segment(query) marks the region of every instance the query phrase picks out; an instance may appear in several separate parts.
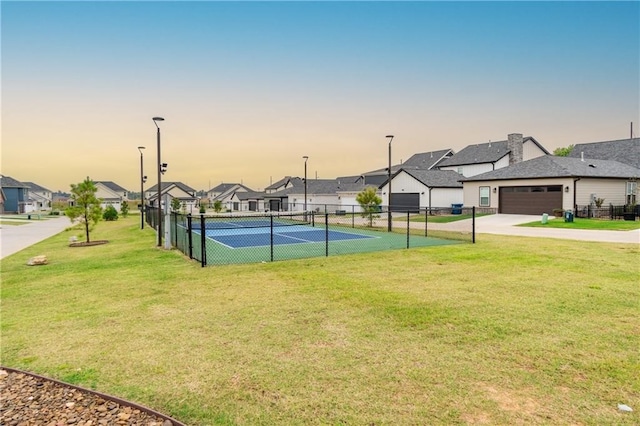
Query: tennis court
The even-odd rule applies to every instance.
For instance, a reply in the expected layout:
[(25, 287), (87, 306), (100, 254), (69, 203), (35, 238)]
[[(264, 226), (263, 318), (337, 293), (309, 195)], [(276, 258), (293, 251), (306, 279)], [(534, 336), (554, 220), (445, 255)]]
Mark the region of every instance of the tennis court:
[(338, 222), (345, 217), (335, 218), (328, 214), (317, 215), (287, 214), (289, 215), (239, 216), (212, 216), (193, 217), (176, 215), (174, 225), (176, 230), (175, 245), (191, 258), (200, 261), (203, 265), (241, 263), (264, 262), (386, 250), (455, 244), (461, 242), (452, 240), (422, 236), (409, 231), (389, 232), (382, 228), (368, 227), (360, 227)]

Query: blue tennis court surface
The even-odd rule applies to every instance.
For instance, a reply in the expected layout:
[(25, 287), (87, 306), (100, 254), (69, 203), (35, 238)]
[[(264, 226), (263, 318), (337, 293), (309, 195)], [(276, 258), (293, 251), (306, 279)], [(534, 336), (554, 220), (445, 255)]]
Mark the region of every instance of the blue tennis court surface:
[[(270, 246), (272, 242), (271, 232), (270, 228), (263, 227), (257, 228), (217, 229), (211, 229), (207, 226), (205, 233), (206, 237), (230, 248), (238, 248)], [(326, 241), (327, 234), (326, 230), (304, 225), (274, 227), (273, 240), (274, 245), (302, 244), (307, 243), (318, 243)], [(373, 236), (358, 234), (340, 231), (328, 230), (328, 237), (329, 241), (340, 241), (377, 238)]]

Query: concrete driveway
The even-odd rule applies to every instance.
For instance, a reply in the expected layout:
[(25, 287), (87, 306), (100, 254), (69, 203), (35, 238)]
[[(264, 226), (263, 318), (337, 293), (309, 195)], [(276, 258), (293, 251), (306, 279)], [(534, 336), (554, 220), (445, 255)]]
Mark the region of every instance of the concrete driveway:
[[(622, 243), (640, 244), (640, 230), (624, 231), (590, 230), (572, 229), (545, 228), (521, 227), (515, 225), (531, 222), (541, 221), (541, 215), (532, 216), (530, 215), (519, 215), (497, 214), (495, 215), (483, 216), (476, 219), (476, 232), (480, 233), (534, 237), (567, 239), (583, 241)], [(549, 220), (564, 220), (561, 218), (551, 218), (550, 216)]]

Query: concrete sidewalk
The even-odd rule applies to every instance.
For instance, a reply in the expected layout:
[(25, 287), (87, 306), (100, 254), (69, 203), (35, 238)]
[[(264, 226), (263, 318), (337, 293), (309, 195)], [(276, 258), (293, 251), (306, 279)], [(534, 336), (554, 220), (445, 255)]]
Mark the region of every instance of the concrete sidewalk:
[(68, 217), (62, 216), (54, 218), (34, 221), (19, 225), (6, 225), (0, 226), (0, 258), (4, 258), (20, 251), (30, 246), (57, 234), (72, 226), (72, 224)]
[[(587, 230), (577, 229), (520, 227), (515, 225), (532, 222), (541, 221), (541, 216), (496, 214), (476, 218), (476, 233), (478, 233), (533, 237), (566, 239), (583, 241), (640, 244), (640, 229), (629, 231)], [(471, 230), (471, 219), (441, 225), (435, 224), (429, 225), (434, 229)], [(550, 220), (564, 220), (556, 218), (550, 218)]]

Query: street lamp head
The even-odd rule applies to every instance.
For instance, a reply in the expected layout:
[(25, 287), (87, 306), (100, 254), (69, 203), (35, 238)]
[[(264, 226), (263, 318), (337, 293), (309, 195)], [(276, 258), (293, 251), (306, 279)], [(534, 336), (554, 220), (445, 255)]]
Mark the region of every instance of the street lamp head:
[(304, 156), (301, 158), (305, 159), (305, 163), (307, 161), (309, 157), (308, 156)]
[(389, 144), (390, 142), (391, 144), (391, 142), (394, 137), (394, 135), (387, 135), (386, 138), (390, 138)]
[(162, 121), (164, 121), (164, 118), (160, 117), (153, 117), (152, 119), (154, 123), (158, 129), (159, 132), (159, 127), (157, 123), (157, 122)]
[(141, 154), (142, 156), (142, 150), (146, 149), (145, 148), (144, 146), (140, 146), (137, 148)]

